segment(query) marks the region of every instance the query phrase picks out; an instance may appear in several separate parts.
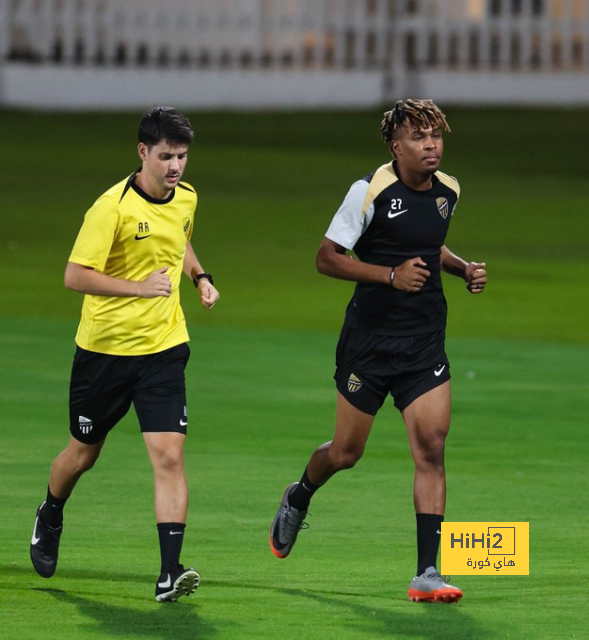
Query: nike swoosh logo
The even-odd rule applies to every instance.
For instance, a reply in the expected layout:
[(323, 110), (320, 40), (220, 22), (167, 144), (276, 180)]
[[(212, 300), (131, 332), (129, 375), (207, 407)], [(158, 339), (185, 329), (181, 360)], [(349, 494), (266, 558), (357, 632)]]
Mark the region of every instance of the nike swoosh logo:
[(139, 236), (137, 233), (135, 236), (135, 240), (142, 240), (150, 237), (154, 234), (145, 235), (143, 236)]
[(442, 365), (441, 368), (434, 371), (434, 375), (437, 377), (439, 377), (443, 372), (446, 366), (447, 365)]
[(399, 212), (393, 213), (390, 210), (388, 213), (388, 218), (390, 218), (391, 219), (403, 214), (404, 213), (408, 211), (408, 209), (406, 209)]
[(189, 421), (185, 421), (181, 419), (179, 422), (180, 426), (187, 426), (188, 422)]
[(169, 573), (166, 581), (164, 582), (158, 582), (158, 587), (163, 588), (167, 588), (171, 586), (171, 577)]
[(176, 532), (172, 531), (171, 532), (170, 530), (169, 535), (182, 535), (183, 532), (181, 531)]
[(31, 541), (31, 543), (34, 547), (37, 543), (42, 539), (36, 535), (39, 516), (36, 517), (35, 523)]
[(439, 530), (437, 530), (436, 533), (440, 535), (441, 535), (441, 531)]

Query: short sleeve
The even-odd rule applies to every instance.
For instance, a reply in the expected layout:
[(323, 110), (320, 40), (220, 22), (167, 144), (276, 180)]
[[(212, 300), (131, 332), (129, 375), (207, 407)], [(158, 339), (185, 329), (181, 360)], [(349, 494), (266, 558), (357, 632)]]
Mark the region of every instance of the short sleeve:
[(119, 221), (119, 214), (118, 209), (112, 197), (102, 196), (87, 212), (71, 253), (69, 261), (103, 272), (109, 256), (117, 230)]
[(334, 216), (325, 236), (329, 239), (341, 246), (347, 249), (352, 249), (355, 245), (370, 223), (374, 212), (374, 206), (372, 203), (364, 215), (362, 211), (368, 190), (370, 184), (364, 180), (360, 180), (352, 184), (340, 207)]
[(192, 237), (194, 228), (196, 211), (198, 204), (198, 196), (195, 191), (194, 200), (194, 205), (192, 209), (192, 216), (190, 217), (189, 228), (187, 234), (187, 241), (190, 242)]

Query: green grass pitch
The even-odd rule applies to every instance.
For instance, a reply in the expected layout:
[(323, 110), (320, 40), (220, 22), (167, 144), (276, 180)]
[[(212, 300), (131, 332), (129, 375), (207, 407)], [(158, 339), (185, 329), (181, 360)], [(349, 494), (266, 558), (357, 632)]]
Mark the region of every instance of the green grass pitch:
[(355, 469), (335, 477), (314, 499), (310, 523), (288, 560), (276, 560), (268, 548), (268, 529), (285, 484), (298, 479), (313, 448), (330, 438), (333, 424), (333, 351), (351, 285), (316, 275), (313, 259), (320, 239), (351, 182), (388, 159), (378, 136), (379, 111), (269, 114), (193, 113), (196, 138), (186, 177), (201, 195), (193, 244), (222, 291), (222, 300), (211, 313), (200, 309), (189, 281), (182, 288), (192, 339), (188, 378), (190, 428), (186, 452), (191, 502), (183, 559), (201, 570), (203, 581), (196, 595), (173, 605), (159, 605), (152, 599), (158, 564), (157, 534), (153, 518), (151, 472), (133, 412), (113, 432), (96, 467), (81, 480), (67, 508), (58, 572), (50, 581), (36, 576), (27, 555), (35, 510), (44, 495), (50, 461), (66, 443), (67, 387), (81, 297), (62, 288), (63, 267), (84, 211), (101, 192), (137, 166), (134, 145), (136, 114), (91, 115), (3, 112), (2, 199), (0, 330), (0, 480), (2, 487), (0, 547), (0, 637), (8, 639), (369, 638), (527, 639), (586, 638), (589, 625), (587, 606), (587, 456), (589, 224), (586, 193), (589, 111), (447, 110), (451, 127), (442, 169), (459, 178), (463, 191), (447, 244), (466, 259), (487, 260), (491, 284), (482, 297), (469, 296), (460, 282), (445, 278), (450, 310), (448, 347), (453, 377), (454, 413), (447, 453), (449, 521), (530, 521), (530, 576), (455, 577), (466, 596), (456, 607), (408, 603), (405, 590), (414, 570), (414, 514), (411, 500), (412, 466), (402, 422), (389, 401), (377, 418), (364, 458)]

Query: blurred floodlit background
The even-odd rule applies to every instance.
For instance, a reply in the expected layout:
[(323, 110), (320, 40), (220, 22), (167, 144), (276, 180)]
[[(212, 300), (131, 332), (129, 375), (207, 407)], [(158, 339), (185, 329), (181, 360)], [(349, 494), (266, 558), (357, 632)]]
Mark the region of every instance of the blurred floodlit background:
[(576, 105), (589, 103), (589, 1), (581, 0), (166, 0), (0, 0), (0, 104), (19, 107), (78, 108), (135, 108), (163, 100), (185, 108), (352, 107), (379, 105), (403, 96), (432, 97), (442, 104), (495, 105), (501, 104)]

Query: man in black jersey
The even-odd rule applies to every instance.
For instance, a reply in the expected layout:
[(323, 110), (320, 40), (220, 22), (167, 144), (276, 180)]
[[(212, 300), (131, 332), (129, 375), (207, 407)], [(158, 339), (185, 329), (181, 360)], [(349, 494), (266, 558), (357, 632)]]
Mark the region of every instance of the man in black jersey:
[[(446, 493), (444, 447), (450, 424), (451, 397), (449, 363), (444, 349), (447, 308), (441, 281), (441, 271), (463, 278), (470, 293), (480, 294), (488, 281), (484, 263), (467, 262), (452, 253), (443, 243), (460, 194), (457, 180), (439, 171), (443, 150), (443, 133), (451, 131), (442, 112), (431, 100), (398, 101), (382, 120), (381, 133), (394, 159), (353, 184), (333, 219), (317, 254), (317, 268), (321, 274), (358, 283), (347, 310), (336, 354), (337, 409), (334, 439), (320, 446), (312, 455), (300, 481), (287, 486), (270, 532), (270, 547), (279, 559), (288, 556), (301, 529), (312, 495), (338, 471), (353, 467), (362, 455), (376, 414), (390, 392), (405, 422), (415, 466), (414, 501), (416, 511), (418, 556), (416, 574), (409, 586), (408, 595), (412, 601), (429, 600), (457, 603), (463, 591), (445, 582), (436, 569), (441, 526), (444, 517)], [(358, 259), (349, 259), (348, 250), (353, 250)]]

